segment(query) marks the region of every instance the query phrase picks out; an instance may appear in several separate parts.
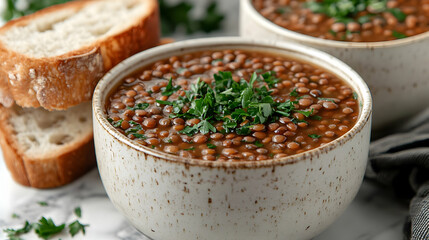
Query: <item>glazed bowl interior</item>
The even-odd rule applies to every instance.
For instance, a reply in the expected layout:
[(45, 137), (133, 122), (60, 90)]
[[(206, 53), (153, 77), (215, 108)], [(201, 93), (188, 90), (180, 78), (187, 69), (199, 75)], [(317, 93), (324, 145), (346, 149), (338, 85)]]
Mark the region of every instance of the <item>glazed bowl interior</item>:
[[(358, 74), (348, 66), (339, 60), (323, 52), (304, 46), (292, 43), (269, 41), (253, 40), (249, 40), (237, 37), (219, 37), (221, 38), (198, 39), (183, 41), (162, 46), (147, 50), (127, 59), (114, 68), (104, 76), (95, 89), (93, 100), (93, 110), (96, 117), (95, 121), (98, 121), (104, 129), (114, 136), (117, 140), (125, 143), (130, 147), (154, 156), (188, 164), (207, 166), (239, 166), (246, 167), (280, 165), (291, 163), (307, 158), (317, 151), (327, 151), (337, 146), (342, 142), (353, 137), (370, 120), (372, 109), (372, 101), (370, 92), (366, 84)], [(355, 125), (347, 133), (336, 139), (318, 148), (283, 158), (258, 161), (221, 162), (187, 158), (169, 154), (135, 143), (117, 130), (107, 121), (106, 103), (110, 95), (126, 77), (144, 67), (157, 61), (173, 56), (195, 52), (209, 50), (223, 50), (226, 49), (245, 50), (280, 55), (320, 67), (334, 74), (351, 86), (351, 87), (357, 95), (359, 104), (359, 117)]]

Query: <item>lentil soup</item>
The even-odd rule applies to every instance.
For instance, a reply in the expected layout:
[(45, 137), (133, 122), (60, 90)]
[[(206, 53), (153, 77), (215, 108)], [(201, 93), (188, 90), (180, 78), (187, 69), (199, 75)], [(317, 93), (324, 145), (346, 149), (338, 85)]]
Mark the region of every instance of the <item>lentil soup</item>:
[(109, 122), (119, 131), (136, 142), (154, 149), (188, 158), (193, 158), (214, 161), (256, 161), (289, 156), (319, 147), (341, 136), (354, 126), (359, 116), (359, 107), (355, 94), (352, 89), (336, 76), (318, 67), (282, 56), (254, 51), (228, 50), (206, 51), (171, 57), (154, 63), (126, 78), (110, 96), (106, 107)]
[(332, 40), (358, 42), (370, 42), (387, 41), (409, 37), (429, 31), (429, 0), (320, 0), (316, 1), (300, 0), (252, 0), (255, 9), (263, 16), (274, 23), (287, 29), (315, 37)]

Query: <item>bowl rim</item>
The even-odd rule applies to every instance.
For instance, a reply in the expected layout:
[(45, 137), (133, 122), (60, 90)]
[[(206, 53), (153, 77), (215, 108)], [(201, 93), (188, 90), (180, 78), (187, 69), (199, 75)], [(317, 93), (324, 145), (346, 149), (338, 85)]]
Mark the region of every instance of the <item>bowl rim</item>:
[[(324, 47), (345, 48), (365, 48), (363, 49), (388, 48), (397, 47), (408, 44), (420, 41), (424, 39), (429, 38), (429, 31), (419, 34), (405, 38), (387, 41), (371, 42), (351, 42), (331, 40), (319, 38), (311, 36), (290, 30), (282, 27), (272, 22), (264, 17), (253, 7), (252, 0), (241, 0), (240, 5), (241, 10), (239, 14), (242, 14), (242, 11), (246, 11), (259, 24), (264, 28), (273, 32), (285, 38), (289, 38), (291, 40), (298, 41), (302, 44), (311, 44), (314, 46)], [(240, 27), (242, 27), (242, 23), (240, 21)]]
[[(372, 108), (372, 100), (370, 91), (367, 85), (359, 75), (347, 65), (338, 59), (316, 49), (294, 43), (251, 39), (246, 39), (238, 37), (218, 37), (214, 38), (205, 38), (182, 41), (156, 47), (139, 53), (127, 59), (120, 63), (112, 69), (100, 80), (95, 89), (93, 97), (93, 124), (99, 124), (101, 128), (109, 134), (116, 140), (135, 150), (172, 162), (181, 163), (188, 165), (221, 168), (241, 168), (272, 167), (296, 163), (304, 159), (310, 159), (335, 148), (350, 140), (365, 127), (371, 118)], [(124, 77), (134, 72), (142, 67), (157, 61), (152, 58), (158, 55), (166, 55), (159, 59), (168, 58), (175, 51), (181, 51), (196, 52), (210, 49), (210, 47), (216, 47), (226, 49), (230, 48), (234, 46), (251, 49), (252, 47), (268, 49), (288, 51), (290, 55), (294, 54), (326, 63), (328, 66), (322, 66), (311, 61), (310, 63), (337, 74), (340, 73), (349, 77), (349, 81), (357, 85), (352, 89), (358, 94), (361, 106), (361, 111), (358, 119), (354, 127), (340, 137), (322, 146), (297, 154), (278, 159), (271, 159), (259, 161), (251, 161), (223, 162), (180, 157), (147, 147), (134, 142), (114, 128), (108, 121), (106, 116), (104, 104), (113, 89), (115, 89)], [(143, 61), (145, 64), (138, 64)], [(123, 77), (119, 77), (122, 73)]]

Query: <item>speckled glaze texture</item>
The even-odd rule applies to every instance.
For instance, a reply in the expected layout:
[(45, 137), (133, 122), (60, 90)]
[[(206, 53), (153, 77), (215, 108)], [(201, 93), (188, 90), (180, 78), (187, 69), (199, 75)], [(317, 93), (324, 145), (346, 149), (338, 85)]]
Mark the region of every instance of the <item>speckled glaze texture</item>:
[(342, 60), (358, 72), (368, 85), (372, 93), (374, 103), (373, 110), (374, 114), (373, 121), (373, 129), (381, 129), (397, 121), (426, 108), (429, 101), (429, 70), (428, 66), (429, 58), (429, 32), (405, 39), (392, 41), (369, 43), (361, 43), (343, 42), (321, 39), (294, 32), (281, 27), (266, 19), (253, 8), (250, 0), (240, 0), (240, 35), (247, 38), (258, 38), (296, 42), (322, 50)]
[[(94, 134), (98, 166), (104, 186), (112, 202), (129, 220), (138, 229), (146, 235), (156, 240), (173, 239), (181, 240), (196, 239), (259, 239), (310, 239), (323, 230), (339, 216), (356, 195), (362, 180), (366, 165), (369, 143), (371, 119), (371, 97), (367, 86), (357, 74), (342, 62), (317, 50), (294, 44), (246, 40), (238, 38), (216, 38), (185, 41), (159, 47), (143, 52), (128, 59), (116, 67), (102, 79), (96, 89), (93, 100)], [(318, 65), (336, 74), (350, 84), (358, 95), (361, 108), (358, 122), (350, 131), (335, 141), (313, 150), (278, 160), (268, 160), (256, 162), (215, 162), (183, 158), (163, 153), (134, 143), (113, 128), (106, 119), (105, 104), (107, 96), (122, 78), (143, 66), (173, 55), (202, 50), (224, 49), (226, 48), (266, 51), (281, 54)]]

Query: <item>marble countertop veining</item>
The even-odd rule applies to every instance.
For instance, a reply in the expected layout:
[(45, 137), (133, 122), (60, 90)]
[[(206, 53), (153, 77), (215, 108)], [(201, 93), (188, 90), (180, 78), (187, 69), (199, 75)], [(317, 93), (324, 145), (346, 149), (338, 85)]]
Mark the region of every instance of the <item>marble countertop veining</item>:
[[(37, 190), (21, 186), (13, 181), (1, 156), (0, 158), (0, 229), (22, 227), (25, 221), (36, 222), (41, 216), (50, 217), (57, 223), (71, 222), (76, 219), (73, 212), (74, 208), (79, 206), (82, 210), (81, 222), (90, 225), (86, 230), (85, 237), (80, 233), (73, 238), (69, 237), (68, 234), (57, 235), (54, 239), (101, 239), (106, 240), (115, 239), (130, 240), (147, 239), (130, 225), (124, 217), (114, 207), (108, 198), (96, 169), (93, 170), (76, 182), (61, 188), (50, 190)], [(407, 207), (394, 200), (390, 192), (365, 180), (356, 198), (341, 217), (332, 225), (314, 240), (402, 240), (402, 228), (407, 212)], [(22, 239), (38, 239), (35, 233), (24, 235)], [(46, 202), (49, 206), (42, 206), (37, 202)], [(6, 235), (2, 231), (0, 239), (5, 239)], [(21, 217), (17, 219), (11, 216), (15, 213)]]

